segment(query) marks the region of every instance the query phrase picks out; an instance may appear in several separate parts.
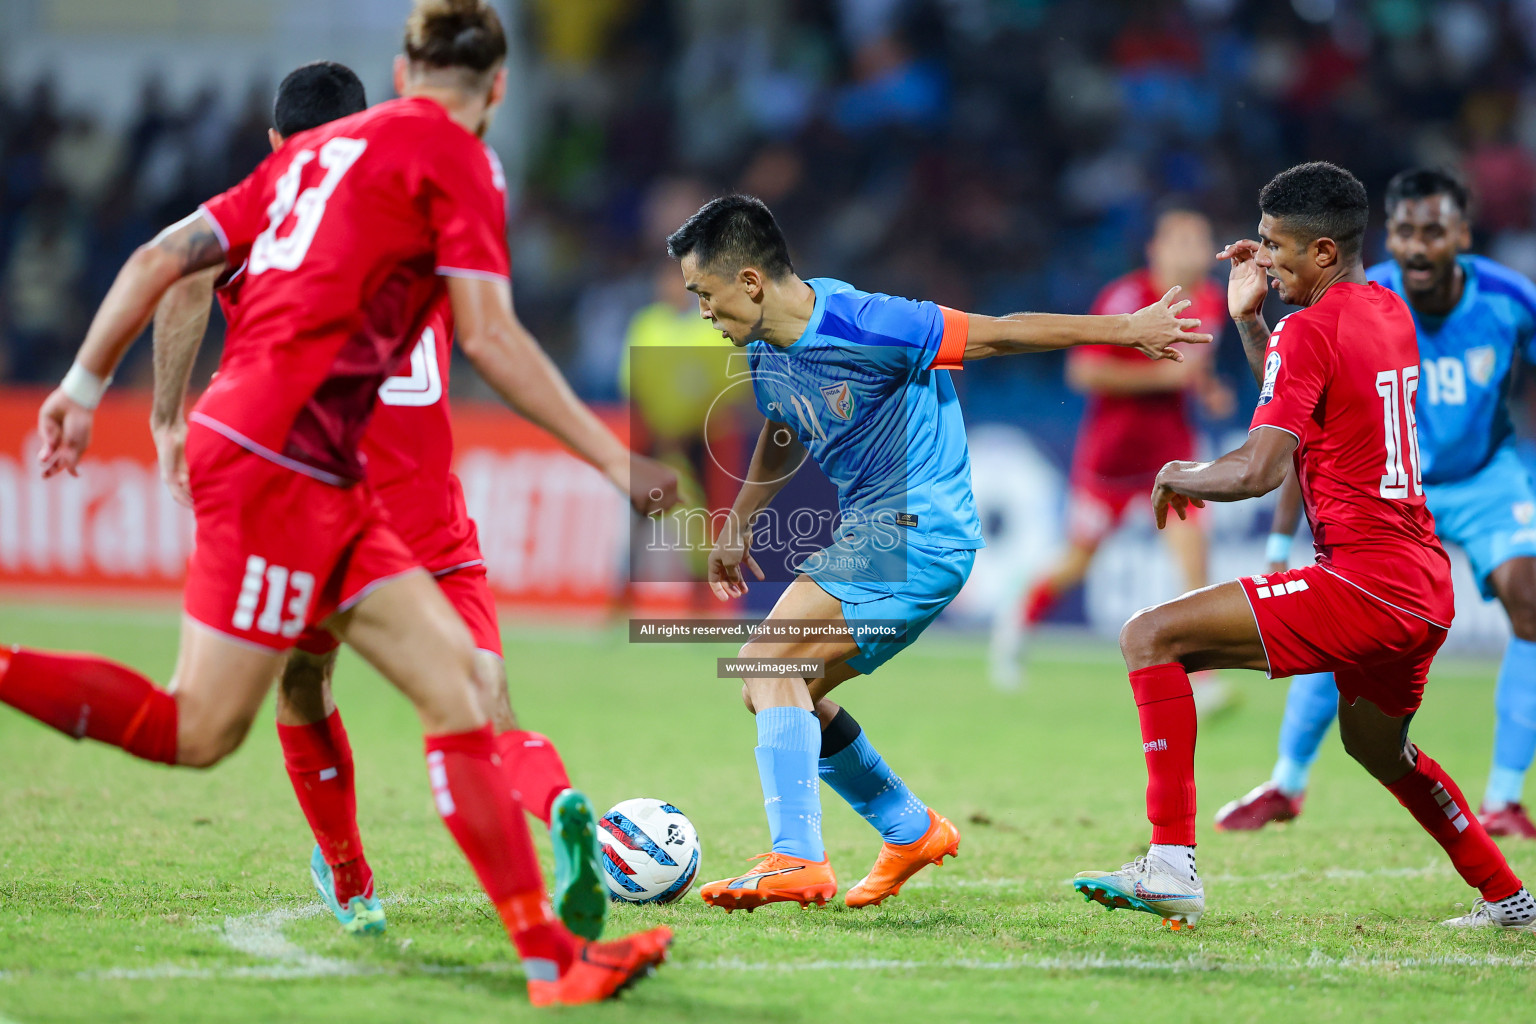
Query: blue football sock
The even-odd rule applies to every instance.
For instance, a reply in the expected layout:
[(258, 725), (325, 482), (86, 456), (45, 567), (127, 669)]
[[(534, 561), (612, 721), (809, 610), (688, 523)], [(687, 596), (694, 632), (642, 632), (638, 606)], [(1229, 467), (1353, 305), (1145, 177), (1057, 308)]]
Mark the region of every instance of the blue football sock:
[(822, 779), (879, 831), (886, 842), (905, 846), (920, 839), (929, 828), (928, 808), (892, 771), (868, 740), (862, 729), (843, 709), (823, 733), (819, 771)]
[(818, 862), (826, 859), (821, 829), (821, 813), (817, 758), (821, 740), (819, 720), (811, 711), (795, 707), (773, 707), (759, 710), (756, 715), (758, 742), (755, 751), (774, 852)]
[(1495, 697), (1496, 717), (1493, 764), (1484, 798), (1484, 806), (1490, 810), (1521, 801), (1526, 773), (1536, 753), (1536, 643), (1512, 637), (1509, 642), (1500, 669)]
[(1296, 676), (1290, 685), (1279, 737), (1279, 755), (1270, 780), (1287, 796), (1299, 796), (1307, 787), (1311, 765), (1315, 760), (1322, 740), (1337, 713), (1338, 694), (1332, 673), (1316, 673)]

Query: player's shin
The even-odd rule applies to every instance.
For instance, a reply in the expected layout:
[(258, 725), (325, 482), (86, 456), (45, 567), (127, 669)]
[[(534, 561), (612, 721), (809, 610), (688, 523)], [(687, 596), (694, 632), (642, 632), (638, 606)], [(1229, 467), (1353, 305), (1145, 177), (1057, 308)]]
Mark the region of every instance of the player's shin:
[(755, 752), (774, 852), (815, 862), (826, 859), (821, 830), (821, 816), (817, 756), (820, 745), (820, 726), (814, 713), (798, 706), (760, 707), (756, 714), (758, 741)]
[(1195, 844), (1196, 797), (1194, 775), (1194, 754), (1197, 726), (1192, 688), (1186, 670), (1175, 662), (1133, 670), (1128, 675), (1137, 705), (1148, 775), (1147, 812), (1152, 828), (1152, 844), (1191, 846)]
[(926, 806), (889, 767), (869, 741), (862, 728), (844, 708), (821, 731), (819, 773), (821, 778), (879, 831), (886, 843), (908, 845), (922, 838), (930, 824)]
[(572, 786), (558, 750), (548, 738), (536, 732), (513, 729), (496, 734), (495, 744), (507, 781), (525, 809), (548, 827), (551, 820), (551, 808), (556, 796)]
[(13, 647), (0, 649), (0, 701), (74, 738), (89, 738), (118, 747), (145, 760), (174, 765), (177, 760), (179, 711), (174, 697), (134, 670), (99, 657), (75, 654), (62, 654)]
[(335, 897), (343, 908), (353, 896), (373, 896), (373, 876), (365, 858), (358, 828), (352, 751), (338, 711), (332, 711), (325, 719), (309, 725), (276, 725), (286, 768), (297, 799), (334, 880)]
[(1456, 784), (1440, 766), (1420, 749), (1413, 769), (1406, 776), (1384, 785), (1444, 849), (1458, 872), (1468, 884), (1478, 889), (1483, 898), (1491, 903), (1506, 899), (1520, 890), (1521, 883), (1511, 870), (1499, 848), (1487, 834)]
[(467, 732), (427, 736), (426, 747), (429, 775), (437, 810), (496, 907), (523, 960), (530, 980), (551, 981), (571, 963), (577, 940), (553, 917), (526, 822), (494, 759), (495, 746), (489, 724)]
[(1496, 717), (1493, 763), (1484, 796), (1483, 807), (1484, 812), (1500, 810), (1508, 805), (1521, 803), (1526, 774), (1536, 753), (1536, 643), (1516, 638), (1509, 640), (1501, 666), (1495, 699)]
[(1323, 739), (1336, 714), (1338, 691), (1331, 673), (1315, 673), (1296, 676), (1290, 685), (1279, 736), (1279, 753), (1271, 780), (1287, 797), (1299, 797), (1307, 788), (1310, 770)]

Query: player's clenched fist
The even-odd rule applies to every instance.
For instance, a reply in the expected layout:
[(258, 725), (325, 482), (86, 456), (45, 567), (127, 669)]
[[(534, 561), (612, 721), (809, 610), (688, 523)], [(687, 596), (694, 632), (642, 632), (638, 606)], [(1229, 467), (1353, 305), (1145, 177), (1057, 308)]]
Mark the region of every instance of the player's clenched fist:
[(1270, 286), (1266, 270), (1274, 264), (1260, 242), (1244, 239), (1230, 244), (1217, 254), (1217, 259), (1230, 261), (1228, 292), (1229, 314), (1237, 321), (1251, 319), (1259, 314)]
[(1174, 286), (1158, 300), (1130, 315), (1130, 346), (1136, 348), (1152, 359), (1183, 361), (1183, 354), (1172, 346), (1177, 343), (1208, 343), (1213, 340), (1210, 334), (1197, 333), (1201, 323), (1198, 319), (1181, 315), (1192, 305), (1191, 300), (1178, 298), (1183, 290), (1178, 286)]
[(90, 442), (94, 416), (93, 411), (82, 406), (61, 389), (55, 389), (45, 400), (39, 411), (39, 432), (42, 442), (39, 458), (44, 478), (50, 477), (63, 470), (77, 476), (78, 464)]

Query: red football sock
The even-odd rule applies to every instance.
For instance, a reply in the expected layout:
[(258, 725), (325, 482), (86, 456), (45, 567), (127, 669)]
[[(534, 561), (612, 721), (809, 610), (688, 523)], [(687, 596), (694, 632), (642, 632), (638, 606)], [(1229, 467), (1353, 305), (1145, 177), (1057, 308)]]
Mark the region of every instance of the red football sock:
[(489, 724), (470, 732), (427, 736), (426, 746), (429, 775), (437, 809), (502, 918), (531, 976), (540, 972), (563, 972), (573, 958), (577, 940), (552, 916), (536, 856), (521, 808), (493, 759), (495, 746)]
[(13, 647), (0, 649), (0, 701), (74, 738), (89, 738), (112, 745), (143, 759), (168, 764), (176, 764), (178, 709), (174, 697), (134, 670), (99, 657), (80, 654), (63, 654)]
[(1197, 731), (1196, 713), (1189, 676), (1179, 663), (1167, 663), (1130, 671), (1129, 677), (1138, 710), (1149, 779), (1146, 796), (1148, 817), (1153, 826), (1151, 843), (1195, 846), (1196, 793), (1194, 775), (1194, 754)]
[(1023, 616), (1025, 624), (1032, 626), (1042, 621), (1055, 604), (1059, 596), (1049, 581), (1042, 581), (1035, 584), (1030, 590), (1026, 599)]
[(1488, 835), (1455, 783), (1433, 759), (1419, 749), (1415, 770), (1386, 787), (1445, 850), (1459, 874), (1490, 903), (1513, 896), (1522, 884), (1511, 870), (1499, 848)]
[(276, 725), (287, 771), (297, 798), (323, 856), (332, 871), (336, 897), (344, 907), (353, 896), (373, 896), (373, 876), (365, 858), (357, 822), (353, 759), (348, 737), (337, 710), (320, 722), (295, 726), (280, 724)]
[(550, 823), (552, 802), (559, 793), (571, 786), (559, 752), (548, 738), (538, 733), (521, 730), (509, 730), (494, 737), (503, 770), (513, 791), (525, 809), (546, 825)]

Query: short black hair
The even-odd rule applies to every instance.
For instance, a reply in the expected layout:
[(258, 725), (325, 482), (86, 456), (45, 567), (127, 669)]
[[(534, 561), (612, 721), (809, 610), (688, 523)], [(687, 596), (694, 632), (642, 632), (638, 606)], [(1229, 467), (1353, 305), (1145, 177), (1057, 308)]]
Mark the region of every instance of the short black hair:
[(1329, 162), (1315, 161), (1294, 166), (1277, 175), (1261, 189), (1259, 196), (1260, 210), (1265, 214), (1285, 220), (1288, 226), (1304, 234), (1308, 243), (1322, 237), (1333, 239), (1346, 259), (1357, 258), (1360, 254), (1369, 215), (1369, 204), (1366, 190), (1359, 180), (1347, 170)]
[(356, 74), (347, 66), (331, 61), (316, 61), (301, 66), (288, 74), (281, 82), (274, 103), (273, 126), (279, 134), (286, 137), (364, 110), (367, 106), (364, 86)]
[(1400, 203), (1406, 200), (1417, 200), (1442, 195), (1450, 197), (1461, 214), (1465, 215), (1469, 211), (1471, 198), (1470, 190), (1464, 180), (1456, 172), (1443, 168), (1421, 167), (1401, 171), (1391, 179), (1385, 191), (1385, 209), (1389, 219)]
[(668, 252), (672, 257), (680, 260), (691, 253), (695, 255), (700, 266), (733, 274), (744, 267), (753, 266), (777, 280), (793, 272), (787, 243), (772, 213), (761, 200), (753, 196), (734, 194), (716, 198), (705, 204), (666, 240)]

